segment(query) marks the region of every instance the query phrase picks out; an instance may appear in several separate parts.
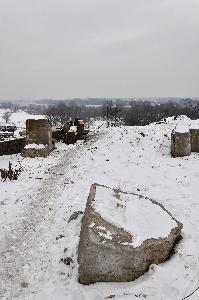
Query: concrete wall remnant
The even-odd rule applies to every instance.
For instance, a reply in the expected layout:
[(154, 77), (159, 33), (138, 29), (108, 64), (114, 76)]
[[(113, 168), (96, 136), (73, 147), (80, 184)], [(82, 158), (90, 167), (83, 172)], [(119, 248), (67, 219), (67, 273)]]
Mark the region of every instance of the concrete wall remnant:
[(191, 138), (191, 151), (194, 152), (199, 152), (199, 128), (190, 128)]
[(25, 146), (25, 142), (26, 144), (25, 138), (17, 138), (19, 139), (14, 139), (6, 141), (4, 141), (0, 142), (0, 156), (7, 155), (17, 154), (22, 152), (22, 151)]
[(181, 132), (173, 131), (171, 134), (171, 153), (172, 157), (180, 157), (189, 156), (191, 153), (191, 134), (189, 131), (185, 132)]
[[(44, 157), (48, 156), (51, 151), (56, 147), (52, 138), (52, 126), (49, 120), (45, 119), (37, 119), (39, 120), (32, 119), (28, 119), (26, 122), (26, 146), (23, 150), (22, 155), (25, 157), (35, 157), (40, 156)], [(38, 147), (38, 145), (43, 145), (43, 147)], [(28, 146), (30, 145), (35, 145), (34, 147)]]
[(50, 147), (52, 147), (52, 131), (51, 126), (52, 128), (51, 122), (46, 119), (40, 119), (36, 120), (32, 119), (28, 119), (27, 121), (26, 119), (26, 143), (29, 144), (42, 144), (47, 145)]

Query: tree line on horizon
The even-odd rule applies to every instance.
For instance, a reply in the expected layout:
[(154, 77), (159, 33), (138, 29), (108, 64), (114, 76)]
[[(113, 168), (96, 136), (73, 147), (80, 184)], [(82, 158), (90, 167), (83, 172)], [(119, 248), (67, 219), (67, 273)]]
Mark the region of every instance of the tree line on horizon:
[(79, 117), (89, 124), (89, 119), (102, 119), (107, 121), (107, 126), (118, 126), (122, 125), (133, 126), (142, 126), (147, 125), (153, 122), (159, 122), (164, 119), (172, 116), (176, 117), (180, 115), (185, 115), (191, 119), (199, 119), (199, 102), (192, 104), (192, 102), (188, 102), (184, 105), (180, 105), (175, 103), (169, 103), (155, 104), (151, 102), (147, 101), (141, 102), (133, 101), (127, 106), (121, 103), (115, 103), (110, 100), (105, 103), (101, 106), (97, 106), (73, 105), (72, 103), (69, 105), (60, 104), (53, 106), (48, 107), (45, 111), (45, 113), (48, 117), (52, 123), (61, 122), (63, 123), (70, 120), (70, 118), (74, 119), (75, 117)]
[(122, 125), (135, 126), (142, 126), (147, 125), (153, 122), (159, 122), (165, 118), (174, 116), (185, 115), (191, 119), (199, 119), (199, 101), (195, 101), (191, 99), (186, 99), (182, 102), (176, 103), (169, 102), (163, 103), (157, 103), (149, 101), (130, 101), (127, 105), (121, 101), (116, 101), (108, 100), (101, 105), (78, 105), (72, 102), (68, 104), (63, 102), (53, 103), (53, 105), (44, 105), (30, 104), (26, 106), (18, 106), (17, 104), (7, 103), (1, 103), (0, 108), (8, 108), (15, 113), (18, 110), (24, 110), (31, 114), (42, 114), (47, 116), (54, 125), (59, 122), (64, 123), (76, 117), (79, 117), (87, 123), (89, 123), (91, 119), (102, 119), (107, 121), (107, 126), (118, 126)]

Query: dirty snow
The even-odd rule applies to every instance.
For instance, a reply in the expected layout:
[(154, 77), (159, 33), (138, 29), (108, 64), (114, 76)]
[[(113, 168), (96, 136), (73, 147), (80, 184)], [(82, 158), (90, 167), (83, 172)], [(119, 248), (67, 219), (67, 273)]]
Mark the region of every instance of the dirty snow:
[(108, 222), (114, 225), (119, 228), (121, 228), (128, 232), (132, 235), (132, 247), (139, 247), (145, 240), (153, 238), (155, 239), (167, 237), (170, 233), (173, 228), (177, 227), (176, 221), (165, 211), (161, 207), (157, 205), (152, 203), (149, 199), (141, 198), (137, 195), (129, 194), (118, 193), (116, 198), (114, 191), (108, 188), (100, 186), (97, 186), (96, 189), (95, 200), (92, 205), (96, 212), (97, 212)]
[(77, 132), (77, 126), (71, 126), (69, 131), (72, 132)]
[(43, 149), (47, 147), (47, 145), (42, 144), (38, 144), (32, 143), (34, 144), (28, 144), (23, 148), (28, 149)]
[[(90, 137), (90, 141), (84, 144), (68, 146), (60, 143), (48, 158), (22, 159), (20, 155), (4, 156), (0, 158), (0, 166), (8, 167), (8, 162), (21, 165), (23, 170), (17, 181), (0, 182), (0, 299), (31, 300), (99, 300), (113, 298), (117, 300), (143, 299), (152, 300), (181, 300), (193, 292), (199, 285), (199, 169), (199, 153), (192, 153), (190, 157), (180, 158), (170, 158), (170, 134), (177, 125), (189, 126), (194, 123), (184, 116), (176, 120), (170, 118), (163, 124), (153, 124), (143, 127), (126, 127), (107, 129), (102, 127)], [(78, 272), (77, 253), (81, 223), (81, 215), (75, 220), (68, 223), (70, 216), (76, 211), (84, 211), (90, 187), (95, 182), (131, 193), (137, 193), (156, 200), (161, 203), (184, 225), (182, 233), (184, 237), (177, 246), (175, 253), (170, 260), (157, 266), (153, 265), (147, 273), (133, 282), (125, 283), (99, 283), (88, 286), (78, 284)], [(195, 300), (199, 299), (199, 289), (188, 299)], [(72, 262), (68, 265), (63, 263), (62, 258), (72, 257)]]
[(98, 234), (102, 237), (106, 239), (104, 240), (112, 240), (112, 236), (111, 232), (106, 229), (106, 228), (102, 226), (98, 226), (96, 227), (98, 231)]

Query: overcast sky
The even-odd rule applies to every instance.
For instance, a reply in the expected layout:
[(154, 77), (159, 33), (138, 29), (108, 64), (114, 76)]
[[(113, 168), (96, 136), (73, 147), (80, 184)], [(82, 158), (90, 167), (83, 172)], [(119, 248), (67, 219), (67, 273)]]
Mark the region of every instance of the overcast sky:
[(199, 0), (0, 0), (0, 99), (29, 99), (52, 98), (87, 97), (177, 96), (199, 96)]

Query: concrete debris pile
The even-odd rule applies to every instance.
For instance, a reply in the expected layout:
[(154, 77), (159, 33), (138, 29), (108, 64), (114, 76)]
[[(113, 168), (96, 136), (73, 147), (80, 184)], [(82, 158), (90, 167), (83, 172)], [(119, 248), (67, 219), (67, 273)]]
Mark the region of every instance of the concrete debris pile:
[(55, 147), (55, 141), (62, 141), (68, 145), (71, 144), (75, 144), (77, 140), (83, 140), (85, 135), (89, 132), (85, 132), (83, 120), (80, 120), (80, 118), (76, 118), (74, 124), (70, 121), (66, 123), (60, 128), (52, 127), (51, 123), (46, 119), (40, 119), (36, 120), (32, 119), (28, 119), (26, 122), (26, 144), (21, 154), (25, 157), (32, 157), (30, 158), (39, 157), (47, 157), (50, 153)]
[[(14, 154), (21, 153), (23, 157), (47, 157), (51, 151), (55, 149), (55, 142), (59, 142), (61, 141), (67, 144), (75, 144), (79, 140), (84, 140), (86, 135), (89, 131), (85, 129), (84, 121), (77, 117), (74, 122), (70, 121), (66, 123), (62, 126), (58, 128), (52, 125), (50, 121), (46, 119), (30, 119), (26, 120), (26, 131), (19, 134), (26, 137), (16, 138), (10, 139), (10, 137), (13, 137), (16, 126), (0, 126), (0, 156), (5, 155), (10, 155)], [(5, 137), (9, 139), (10, 140), (5, 140)]]
[(88, 135), (89, 131), (85, 129), (85, 126), (84, 121), (79, 118), (75, 118), (74, 123), (71, 121), (68, 122), (59, 128), (53, 128), (52, 137), (58, 141), (62, 141), (68, 145), (71, 144), (75, 144), (77, 140), (84, 140), (87, 133)]

